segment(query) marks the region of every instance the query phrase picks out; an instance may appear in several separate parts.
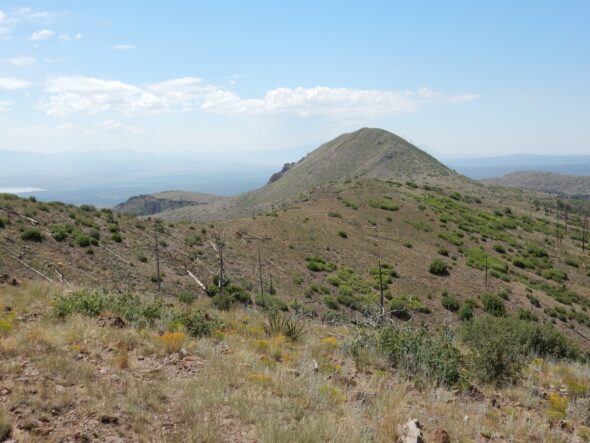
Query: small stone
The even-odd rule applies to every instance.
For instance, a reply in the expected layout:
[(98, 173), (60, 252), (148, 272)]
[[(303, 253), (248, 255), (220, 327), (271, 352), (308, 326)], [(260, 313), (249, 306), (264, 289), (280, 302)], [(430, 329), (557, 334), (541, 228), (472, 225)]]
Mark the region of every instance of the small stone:
[(104, 415), (100, 417), (100, 421), (102, 424), (109, 425), (118, 425), (119, 423), (119, 418), (116, 416), (115, 416)]
[(398, 443), (424, 443), (422, 434), (421, 425), (417, 419), (411, 419), (398, 429), (400, 436), (398, 439)]
[(449, 443), (451, 442), (450, 437), (446, 430), (442, 428), (436, 428), (433, 434), (433, 442), (436, 443)]

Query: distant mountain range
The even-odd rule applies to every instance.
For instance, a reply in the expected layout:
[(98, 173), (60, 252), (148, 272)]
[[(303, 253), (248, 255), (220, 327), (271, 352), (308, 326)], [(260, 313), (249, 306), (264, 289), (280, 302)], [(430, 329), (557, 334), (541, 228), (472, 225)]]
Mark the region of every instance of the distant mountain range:
[(590, 176), (590, 156), (552, 156), (521, 154), (492, 157), (466, 158), (447, 158), (443, 160), (446, 165), (460, 173), (474, 179), (478, 179), (496, 177), (519, 171), (531, 171), (550, 172), (560, 174)]
[(590, 199), (590, 176), (576, 176), (534, 171), (518, 171), (500, 177), (480, 180), (485, 183), (489, 184), (521, 188), (562, 195), (572, 197)]

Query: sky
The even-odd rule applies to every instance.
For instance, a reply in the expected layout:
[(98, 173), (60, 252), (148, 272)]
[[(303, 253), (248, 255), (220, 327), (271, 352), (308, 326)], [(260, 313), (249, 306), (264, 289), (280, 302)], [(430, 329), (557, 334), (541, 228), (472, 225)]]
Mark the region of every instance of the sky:
[(189, 1), (28, 1), (0, 0), (0, 149), (41, 152), (119, 150), (202, 153), (227, 158), (261, 158), (297, 147), (314, 147), (342, 133), (365, 127), (379, 127), (392, 131), (433, 154), (444, 157), (485, 156), (518, 153), (547, 154), (590, 154), (590, 1), (414, 1), (227, 1), (211, 2)]

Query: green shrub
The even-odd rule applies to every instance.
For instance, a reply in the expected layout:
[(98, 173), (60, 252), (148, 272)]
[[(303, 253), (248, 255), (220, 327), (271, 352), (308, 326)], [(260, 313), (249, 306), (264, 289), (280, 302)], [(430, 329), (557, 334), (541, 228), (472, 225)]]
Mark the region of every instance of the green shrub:
[(541, 307), (541, 305), (540, 300), (536, 296), (529, 294), (527, 294), (527, 297), (532, 305), (536, 307)]
[(104, 290), (80, 290), (57, 297), (52, 310), (53, 315), (61, 319), (76, 313), (92, 317), (96, 317), (103, 312), (109, 312), (119, 316), (132, 326), (140, 328), (157, 326), (164, 327), (172, 323), (183, 325), (188, 333), (194, 336), (208, 335), (216, 328), (221, 327), (221, 322), (199, 311), (193, 311), (185, 309), (179, 312), (156, 301), (148, 301), (137, 295), (129, 293), (117, 294), (108, 292)]
[(338, 218), (342, 218), (342, 215), (339, 213), (335, 211), (329, 211), (328, 214), (329, 217)]
[(52, 226), (51, 231), (52, 238), (59, 242), (63, 241), (67, 239), (68, 235), (72, 233), (74, 229), (72, 225), (66, 224), (64, 225), (56, 225)]
[(475, 303), (471, 300), (466, 300), (460, 307), (458, 311), (458, 315), (461, 321), (468, 321), (472, 319), (474, 315), (473, 310), (474, 312)]
[(463, 361), (459, 350), (452, 345), (452, 337), (448, 331), (444, 331), (440, 336), (432, 337), (423, 328), (419, 329), (386, 327), (379, 335), (379, 348), (392, 366), (402, 370), (411, 377), (434, 382), (438, 384), (450, 386), (458, 384), (462, 378)]
[(98, 245), (98, 244), (97, 240), (91, 237), (81, 233), (77, 231), (74, 235), (75, 240), (79, 247), (88, 247), (92, 245)]
[(448, 267), (447, 263), (442, 260), (438, 259), (434, 259), (431, 263), (429, 267), (429, 272), (435, 275), (447, 275), (448, 273)]
[(492, 294), (483, 294), (482, 297), (483, 308), (484, 312), (485, 312), (497, 317), (502, 317), (506, 315), (506, 309), (502, 300), (499, 296)]
[(372, 207), (384, 210), (391, 211), (395, 211), (399, 210), (399, 206), (390, 201), (386, 200), (375, 199), (373, 200), (369, 200), (368, 204)]
[(522, 369), (534, 356), (564, 358), (575, 358), (579, 356), (579, 351), (573, 343), (550, 325), (541, 325), (537, 323), (510, 318), (499, 318), (486, 316), (465, 324), (461, 331), (461, 337), (463, 341), (471, 350), (470, 363), (474, 376), (482, 381), (500, 385), (516, 381), (521, 374)]
[(219, 290), (213, 298), (213, 303), (218, 309), (227, 310), (237, 304), (247, 305), (251, 303), (251, 298), (244, 288), (234, 284), (229, 284), (226, 286), (224, 286), (224, 290), (220, 293)]
[(542, 271), (541, 275), (546, 279), (555, 281), (560, 283), (565, 281), (569, 279), (567, 273), (552, 268)]
[(338, 233), (338, 235), (342, 238), (347, 239), (348, 237), (347, 233), (345, 231), (341, 230)]
[(33, 242), (41, 242), (45, 239), (44, 238), (43, 234), (37, 229), (33, 228), (27, 228), (22, 232), (21, 237), (22, 240)]
[(306, 265), (308, 269), (314, 272), (330, 272), (335, 270), (336, 268), (335, 264), (327, 261), (319, 256), (309, 256), (305, 258), (306, 262)]
[(572, 267), (577, 268), (579, 267), (579, 263), (575, 260), (569, 257), (565, 259), (565, 264)]
[(437, 252), (441, 255), (447, 257), (449, 256), (449, 252), (446, 248), (442, 247), (440, 248), (439, 248)]
[(269, 294), (265, 294), (262, 298), (260, 294), (256, 296), (256, 303), (258, 306), (271, 311), (288, 311), (289, 309), (288, 305), (281, 299), (275, 296)]
[(186, 304), (190, 304), (196, 299), (195, 294), (192, 293), (188, 291), (180, 291), (176, 296), (179, 301)]
[(505, 254), (506, 252), (505, 247), (499, 244), (497, 244), (493, 246), (494, 251), (495, 251), (501, 254)]
[(441, 303), (444, 308), (452, 312), (456, 312), (460, 310), (461, 304), (460, 300), (456, 297), (450, 294), (446, 293), (442, 295), (441, 302)]
[(339, 304), (337, 300), (333, 297), (331, 296), (328, 296), (324, 297), (324, 303), (328, 308), (336, 310), (339, 309)]
[(519, 308), (518, 313), (517, 315), (518, 319), (526, 321), (538, 321), (538, 317), (531, 311), (527, 309)]
[(536, 245), (531, 244), (527, 246), (527, 252), (535, 257), (540, 258), (548, 257), (548, 254), (546, 250), (537, 245)]
[(111, 237), (113, 241), (115, 241), (117, 243), (121, 243), (123, 240), (121, 234), (118, 232), (114, 232)]
[(182, 325), (188, 334), (195, 337), (209, 336), (214, 330), (223, 328), (223, 322), (220, 320), (198, 310), (191, 310), (185, 309), (175, 314), (174, 318), (174, 322)]
[(199, 245), (199, 246), (203, 244), (203, 240), (201, 236), (196, 234), (191, 234), (185, 238), (186, 243), (190, 245), (190, 246), (194, 246)]
[(389, 307), (392, 315), (400, 319), (406, 320), (411, 317), (411, 311), (418, 312), (426, 314), (430, 314), (431, 312), (430, 308), (422, 303), (416, 296), (399, 295), (394, 297), (390, 300)]
[(2, 218), (0, 218), (0, 229), (5, 228), (6, 224), (6, 221)]

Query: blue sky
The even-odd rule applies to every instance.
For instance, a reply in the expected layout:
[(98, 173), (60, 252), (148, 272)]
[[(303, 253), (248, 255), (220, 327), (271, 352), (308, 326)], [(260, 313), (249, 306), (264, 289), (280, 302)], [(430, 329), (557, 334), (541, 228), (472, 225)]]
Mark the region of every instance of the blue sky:
[(590, 1), (403, 2), (385, 1), (209, 2), (70, 1), (18, 2), (0, 1), (0, 149), (45, 151), (129, 149), (151, 151), (194, 151), (248, 157), (300, 146), (314, 146), (344, 132), (367, 126), (389, 129), (438, 156), (482, 156), (516, 153), (559, 154), (590, 154)]

